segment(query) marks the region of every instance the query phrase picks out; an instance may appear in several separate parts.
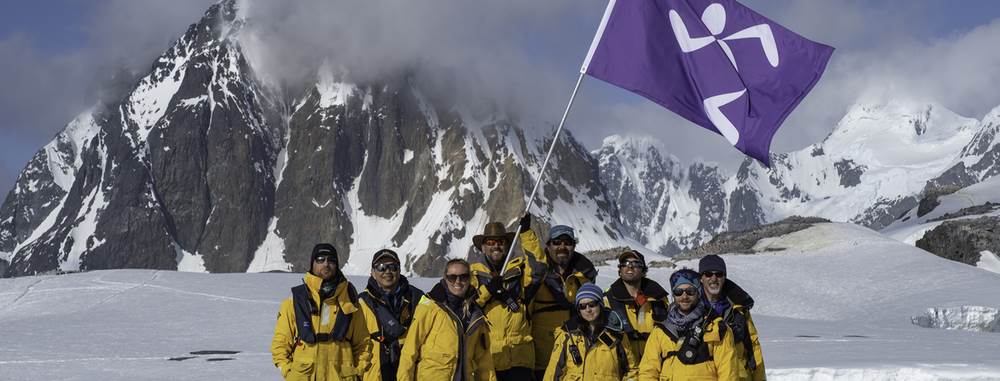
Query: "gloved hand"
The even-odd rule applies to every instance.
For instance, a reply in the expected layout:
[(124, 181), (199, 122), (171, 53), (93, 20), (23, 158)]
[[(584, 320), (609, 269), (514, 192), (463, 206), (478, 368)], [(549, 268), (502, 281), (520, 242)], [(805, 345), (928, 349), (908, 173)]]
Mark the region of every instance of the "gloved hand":
[(531, 221), (532, 217), (530, 213), (526, 213), (520, 220), (519, 225), (519, 233), (523, 233), (529, 231), (531, 228)]
[(509, 292), (504, 285), (504, 280), (500, 275), (492, 278), (487, 284), (487, 289), (495, 299), (499, 301), (509, 308), (512, 311), (518, 311), (520, 307), (514, 295)]

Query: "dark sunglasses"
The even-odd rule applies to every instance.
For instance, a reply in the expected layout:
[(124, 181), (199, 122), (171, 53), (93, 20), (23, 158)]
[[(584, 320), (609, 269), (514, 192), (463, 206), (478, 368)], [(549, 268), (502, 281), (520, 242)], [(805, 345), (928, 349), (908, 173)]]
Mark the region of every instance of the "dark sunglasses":
[(335, 263), (335, 258), (331, 256), (319, 255), (321, 256), (316, 256), (313, 261), (316, 263), (320, 264), (324, 264), (329, 262), (331, 264)]
[(644, 269), (645, 265), (640, 261), (626, 261), (618, 263), (618, 268), (624, 268), (626, 267), (636, 269)]
[(597, 301), (590, 301), (592, 302), (579, 303), (578, 305), (578, 309), (582, 311), (591, 308), (598, 308), (602, 305)]
[(688, 288), (677, 288), (673, 289), (673, 294), (676, 298), (684, 294), (686, 294), (689, 296), (694, 296), (698, 295), (698, 291), (695, 287), (692, 287)]
[(469, 282), (471, 278), (469, 273), (464, 273), (462, 274), (448, 274), (445, 276), (446, 280), (450, 283), (456, 283), (457, 281), (468, 282)]
[(500, 239), (485, 239), (483, 242), (484, 245), (494, 246), (498, 246), (502, 245), (505, 241)]
[(576, 243), (572, 240), (556, 239), (555, 240), (551, 240), (547, 243), (552, 246), (575, 246)]
[(400, 269), (400, 265), (397, 263), (388, 262), (386, 263), (378, 263), (373, 266), (373, 269), (378, 272), (388, 272), (386, 271), (398, 272)]
[(724, 272), (716, 271), (708, 271), (700, 273), (702, 274), (700, 275), (707, 278), (717, 277), (715, 278), (721, 278), (725, 277), (726, 274)]

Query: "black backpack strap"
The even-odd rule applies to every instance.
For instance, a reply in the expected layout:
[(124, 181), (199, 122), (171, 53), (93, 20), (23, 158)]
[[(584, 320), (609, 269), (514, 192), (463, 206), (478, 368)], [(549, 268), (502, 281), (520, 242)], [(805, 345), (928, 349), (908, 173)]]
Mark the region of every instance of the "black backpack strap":
[(312, 322), (312, 315), (318, 314), (318, 309), (314, 302), (306, 284), (302, 284), (291, 289), (296, 325), (296, 334), (297, 338), (310, 344), (316, 343), (317, 339)]

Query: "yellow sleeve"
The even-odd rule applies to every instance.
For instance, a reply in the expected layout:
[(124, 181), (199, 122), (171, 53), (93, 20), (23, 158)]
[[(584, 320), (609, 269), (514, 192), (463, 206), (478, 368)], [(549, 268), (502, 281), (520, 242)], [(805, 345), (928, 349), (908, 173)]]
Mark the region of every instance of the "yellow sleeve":
[(543, 250), (540, 242), (533, 230), (529, 230), (523, 233), (520, 233), (520, 238), (522, 250), (526, 256), (531, 255), (534, 259), (542, 264), (547, 264), (547, 260), (545, 252)]
[(415, 380), (416, 365), (419, 359), (419, 354), (421, 351), (421, 344), (426, 341), (430, 333), (430, 321), (431, 316), (428, 314), (430, 301), (425, 295), (416, 308), (414, 314), (410, 327), (407, 332), (405, 339), (402, 346), (400, 359), (397, 372), (397, 381), (411, 381)]
[(275, 327), (275, 331), (270, 350), (271, 350), (273, 363), (280, 369), (283, 377), (287, 376), (289, 371), (295, 344), (296, 330), (293, 304), (291, 298), (287, 298), (280, 306)]
[(746, 310), (746, 315), (748, 330), (751, 340), (754, 357), (756, 364), (756, 368), (752, 375), (752, 381), (764, 381), (766, 380), (764, 363), (759, 339), (758, 332), (751, 318), (749, 310)]
[[(716, 366), (717, 376), (717, 380), (722, 381), (738, 381), (738, 368), (735, 367), (744, 365), (740, 364), (736, 355), (735, 345), (732, 332), (727, 331), (722, 337), (720, 342), (712, 349), (713, 360)], [(714, 323), (717, 330), (722, 323), (721, 318), (717, 318)]]
[(478, 336), (478, 342), (475, 348), (473, 357), (475, 369), (474, 368), (475, 379), (478, 381), (497, 381), (491, 351), (490, 353), (489, 332), (486, 328), (480, 328)]
[[(544, 374), (543, 380), (548, 381), (559, 381), (554, 379), (556, 370), (559, 365), (559, 360), (565, 349), (564, 347), (567, 333), (561, 328), (559, 328), (556, 335), (554, 347)], [(563, 369), (563, 374), (565, 374), (565, 369)]]
[[(476, 264), (472, 269), (471, 286), (478, 291), (477, 295), (477, 299), (475, 301), (479, 306), (485, 308), (487, 302), (491, 296), (491, 293), (487, 290), (487, 285), (480, 282), (479, 279), (478, 274), (483, 274), (484, 272), (477, 268), (479, 264)], [(489, 276), (489, 273), (484, 273), (488, 276)]]
[(631, 348), (632, 348), (630, 341), (627, 336), (628, 335), (623, 335), (621, 345), (622, 345), (627, 358), (628, 369), (625, 375), (624, 374), (621, 381), (636, 381), (638, 377), (638, 368), (639, 364), (637, 359)]
[(356, 373), (359, 375), (363, 375), (371, 365), (371, 353), (372, 355), (370, 334), (368, 330), (367, 317), (364, 311), (366, 307), (362, 307), (363, 301), (358, 300), (358, 310), (352, 314), (351, 325), (350, 329), (351, 337), (352, 352), (354, 356)]
[(378, 331), (377, 321), (373, 311), (364, 300), (359, 300), (360, 310), (364, 314), (365, 320), (366, 332), (369, 344), (365, 347), (365, 352), (358, 365), (359, 374), (364, 374), (369, 371), (374, 362), (373, 357), (378, 355), (379, 348), (379, 344), (370, 339), (372, 334)]
[(669, 339), (663, 331), (658, 328), (654, 328), (646, 343), (645, 349), (638, 367), (638, 381), (658, 381), (660, 377), (664, 349), (666, 349), (668, 343), (670, 343)]

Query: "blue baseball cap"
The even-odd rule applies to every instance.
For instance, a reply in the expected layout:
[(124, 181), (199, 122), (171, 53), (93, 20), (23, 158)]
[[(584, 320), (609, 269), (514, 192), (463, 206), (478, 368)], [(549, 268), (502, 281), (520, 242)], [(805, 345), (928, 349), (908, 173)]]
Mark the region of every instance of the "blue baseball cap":
[(550, 241), (565, 235), (571, 238), (575, 242), (577, 242), (573, 228), (565, 225), (557, 225), (552, 227), (549, 231), (549, 241)]

